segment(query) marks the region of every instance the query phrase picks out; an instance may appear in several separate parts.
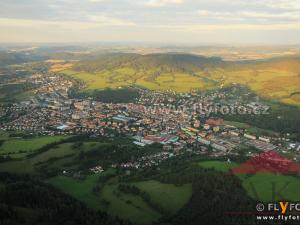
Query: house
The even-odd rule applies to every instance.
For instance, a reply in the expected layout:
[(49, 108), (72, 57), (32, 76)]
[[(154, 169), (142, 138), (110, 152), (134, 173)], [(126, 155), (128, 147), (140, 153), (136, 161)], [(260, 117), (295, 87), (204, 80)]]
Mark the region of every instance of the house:
[(95, 173), (100, 173), (104, 172), (104, 168), (103, 170), (102, 166), (98, 165), (92, 168), (90, 168), (90, 172), (91, 171)]
[(206, 130), (209, 130), (210, 129), (210, 125), (208, 124), (204, 124), (203, 128)]

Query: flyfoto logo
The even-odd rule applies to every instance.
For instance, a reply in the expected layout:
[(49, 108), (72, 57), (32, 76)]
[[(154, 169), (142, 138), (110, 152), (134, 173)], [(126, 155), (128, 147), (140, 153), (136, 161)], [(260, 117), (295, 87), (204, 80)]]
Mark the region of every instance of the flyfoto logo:
[(256, 206), (256, 210), (259, 212), (278, 212), (283, 215), (294, 212), (300, 212), (300, 203), (286, 202), (281, 201), (277, 203), (266, 203), (268, 204), (258, 203)]

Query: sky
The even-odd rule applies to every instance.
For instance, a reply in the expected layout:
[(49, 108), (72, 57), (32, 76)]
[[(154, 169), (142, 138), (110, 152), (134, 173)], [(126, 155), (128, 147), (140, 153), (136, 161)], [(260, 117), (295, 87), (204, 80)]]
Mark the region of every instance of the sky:
[(140, 42), (163, 43), (210, 44), (300, 44), (300, 0), (0, 0), (0, 42), (5, 43), (16, 42), (20, 43), (27, 42), (85, 42)]

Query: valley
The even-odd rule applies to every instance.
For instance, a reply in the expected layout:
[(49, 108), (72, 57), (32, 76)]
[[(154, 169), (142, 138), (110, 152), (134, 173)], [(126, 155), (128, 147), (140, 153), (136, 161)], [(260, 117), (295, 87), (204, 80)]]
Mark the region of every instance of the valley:
[[(35, 211), (30, 207), (43, 207), (39, 195), (32, 195), (35, 188), (54, 197), (56, 203), (72, 201), (74, 206), (78, 207), (85, 213), (78, 213), (78, 220), (86, 220), (86, 215), (92, 215), (91, 220), (100, 213), (101, 218), (116, 224), (193, 225), (195, 220), (218, 224), (224, 221), (229, 224), (243, 224), (254, 221), (253, 217), (234, 217), (226, 215), (238, 208), (243, 211), (253, 211), (257, 202), (269, 202), (285, 198), (290, 201), (299, 201), (299, 190), (300, 178), (298, 174), (275, 174), (267, 168), (265, 173), (246, 174), (233, 172), (247, 161), (273, 151), (294, 162), (300, 162), (299, 100), (299, 56), (285, 56), (278, 58), (236, 61), (213, 57), (176, 53), (137, 54), (120, 52), (101, 55), (69, 56), (45, 54), (41, 60), (2, 67), (0, 94), (0, 196), (7, 207), (14, 209), (15, 218), (28, 218), (18, 209), (20, 205), (29, 211), (30, 218), (40, 217), (40, 211)], [(4, 194), (13, 190), (22, 196), (24, 181), (34, 199), (32, 205), (28, 206), (21, 200), (6, 198)], [(44, 204), (54, 204), (49, 198)], [(279, 191), (282, 196), (276, 195), (274, 191)], [(267, 158), (272, 165), (273, 159)]]

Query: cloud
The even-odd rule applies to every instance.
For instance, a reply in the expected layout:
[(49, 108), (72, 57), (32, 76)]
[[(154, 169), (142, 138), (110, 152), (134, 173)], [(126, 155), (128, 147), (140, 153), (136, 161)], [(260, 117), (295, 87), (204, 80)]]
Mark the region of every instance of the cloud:
[(286, 10), (299, 10), (300, 8), (300, 1), (298, 0), (268, 0), (264, 0), (260, 3), (265, 3), (263, 4), (267, 5), (272, 8)]
[(109, 26), (136, 26), (136, 24), (130, 21), (126, 20), (119, 19), (111, 17), (109, 17), (101, 15), (97, 16), (98, 15), (92, 15), (88, 16), (88, 21), (95, 23), (104, 25)]
[(184, 3), (184, 0), (149, 0), (146, 4), (147, 6), (154, 7), (161, 7), (169, 5), (176, 5)]
[(270, 31), (291, 30), (300, 30), (300, 21), (299, 23), (281, 24), (227, 24), (219, 25), (215, 24), (209, 25), (210, 24), (188, 25), (170, 25), (166, 26), (162, 25), (159, 27), (171, 30), (178, 31), (187, 32), (187, 31), (191, 32), (212, 31), (226, 31), (230, 30), (235, 31), (241, 31), (245, 30), (252, 31)]
[(201, 10), (197, 11), (198, 15), (208, 18), (215, 18), (225, 20), (249, 20), (253, 19), (258, 20), (263, 20), (272, 22), (275, 19), (280, 20), (284, 23), (286, 20), (290, 20), (299, 21), (300, 19), (300, 13), (296, 12), (273, 12), (253, 11), (238, 11), (234, 12), (224, 11), (216, 11)]
[(98, 3), (106, 1), (107, 0), (88, 0), (89, 2), (94, 3)]
[(236, 35), (238, 41), (267, 40), (270, 36), (270, 41), (276, 38), (284, 43), (288, 43), (287, 32), (292, 40), (300, 41), (300, 0), (224, 0), (104, 0), (0, 0), (0, 41), (11, 41), (13, 36), (17, 40), (23, 41), (25, 36), (29, 39), (44, 41), (60, 39), (65, 41), (69, 39), (92, 40), (133, 40), (137, 39), (154, 41), (167, 40), (186, 40), (190, 38), (197, 40), (203, 38), (203, 33), (207, 34), (206, 40), (214, 39), (218, 41), (232, 42), (232, 36)]
[(89, 16), (87, 21), (73, 21), (69, 20), (59, 21), (43, 20), (21, 19), (4, 18), (0, 18), (0, 27), (7, 27), (9, 28), (14, 27), (31, 28), (44, 27), (42, 28), (49, 27), (53, 27), (65, 29), (73, 29), (78, 30), (91, 29), (101, 27), (110, 27), (114, 26), (121, 27), (135, 26), (135, 24), (129, 21), (103, 16)]

